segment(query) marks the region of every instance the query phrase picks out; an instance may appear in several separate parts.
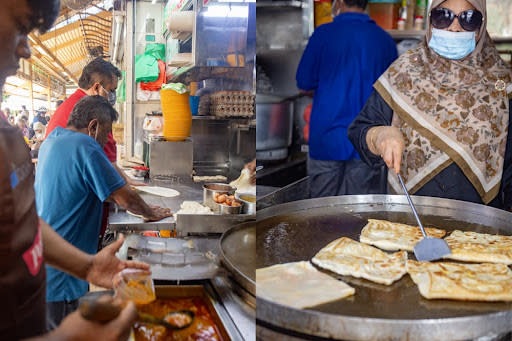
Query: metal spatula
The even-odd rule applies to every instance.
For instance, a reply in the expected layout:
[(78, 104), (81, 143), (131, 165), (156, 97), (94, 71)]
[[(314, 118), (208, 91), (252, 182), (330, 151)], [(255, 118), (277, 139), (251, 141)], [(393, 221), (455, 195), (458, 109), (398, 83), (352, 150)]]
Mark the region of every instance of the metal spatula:
[(439, 259), (451, 253), (450, 249), (448, 245), (445, 240), (437, 238), (429, 237), (426, 233), (417, 213), (414, 205), (407, 190), (404, 182), (399, 172), (397, 175), (400, 183), (402, 187), (418, 224), (424, 237), (421, 241), (414, 246), (414, 253), (418, 261), (430, 261)]

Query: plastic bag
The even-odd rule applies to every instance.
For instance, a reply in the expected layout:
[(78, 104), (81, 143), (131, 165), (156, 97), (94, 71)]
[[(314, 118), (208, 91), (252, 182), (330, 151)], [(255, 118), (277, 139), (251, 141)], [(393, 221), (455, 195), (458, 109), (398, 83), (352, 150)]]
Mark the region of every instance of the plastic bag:
[(125, 269), (120, 272), (120, 280), (113, 284), (117, 296), (124, 300), (130, 300), (137, 304), (148, 304), (156, 299), (155, 291), (153, 281), (150, 272), (142, 270), (130, 269)]

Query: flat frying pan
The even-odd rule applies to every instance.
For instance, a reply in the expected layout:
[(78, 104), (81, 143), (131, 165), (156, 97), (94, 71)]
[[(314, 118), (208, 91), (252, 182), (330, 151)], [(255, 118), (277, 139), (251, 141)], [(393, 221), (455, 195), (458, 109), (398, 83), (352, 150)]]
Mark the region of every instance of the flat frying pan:
[[(303, 334), (341, 340), (463, 340), (494, 335), (512, 330), (512, 303), (497, 302), (493, 303), (446, 300), (429, 300), (422, 298), (416, 286), (408, 275), (389, 286), (379, 284), (349, 276), (340, 276), (331, 272), (321, 270), (340, 279), (357, 289), (354, 296), (309, 309), (299, 310), (274, 303), (257, 297), (257, 320), (269, 325)], [(405, 196), (377, 195), (358, 195), (305, 200), (280, 205), (259, 211), (256, 223), (257, 245), (256, 267), (260, 268), (280, 263), (309, 260), (322, 248), (335, 239), (345, 236), (359, 241), (360, 232), (369, 218), (380, 219), (415, 225), (415, 220)], [(456, 229), (487, 233), (512, 235), (512, 213), (477, 204), (445, 199), (412, 196), (413, 200), (424, 225), (446, 229), (448, 233)], [(410, 253), (409, 258), (414, 260), (414, 255)]]

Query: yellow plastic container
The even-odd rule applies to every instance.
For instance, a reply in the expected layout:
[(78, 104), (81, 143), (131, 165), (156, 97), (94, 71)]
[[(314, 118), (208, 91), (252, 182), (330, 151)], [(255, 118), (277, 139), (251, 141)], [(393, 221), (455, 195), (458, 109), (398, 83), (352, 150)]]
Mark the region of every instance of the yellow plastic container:
[(188, 138), (190, 135), (192, 121), (192, 117), (189, 100), (189, 93), (180, 94), (171, 89), (163, 89), (160, 91), (161, 99), (161, 103), (163, 115), (163, 136), (168, 141), (182, 141)]
[(330, 0), (318, 0), (314, 1), (314, 26), (317, 27), (323, 24), (328, 23), (333, 21), (332, 14), (332, 5)]

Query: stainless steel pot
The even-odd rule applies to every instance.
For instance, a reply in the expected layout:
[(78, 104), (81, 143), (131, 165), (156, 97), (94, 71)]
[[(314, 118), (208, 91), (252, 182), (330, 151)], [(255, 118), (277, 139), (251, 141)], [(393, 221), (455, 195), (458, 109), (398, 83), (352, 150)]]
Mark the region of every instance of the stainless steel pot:
[(242, 212), (244, 214), (255, 215), (256, 213), (256, 196), (252, 194), (248, 193), (235, 193), (235, 198), (242, 202), (243, 203)]
[(258, 128), (256, 131), (256, 151), (262, 151), (280, 149), (286, 148), (290, 146), (292, 141), (293, 113), (293, 102), (290, 100), (284, 100), (280, 97), (264, 95), (256, 95), (256, 123)]
[(216, 193), (231, 195), (235, 194), (236, 188), (231, 186), (227, 184), (217, 183), (209, 183), (203, 185), (203, 205), (209, 207), (216, 213), (220, 213), (220, 205), (214, 201), (214, 197)]

